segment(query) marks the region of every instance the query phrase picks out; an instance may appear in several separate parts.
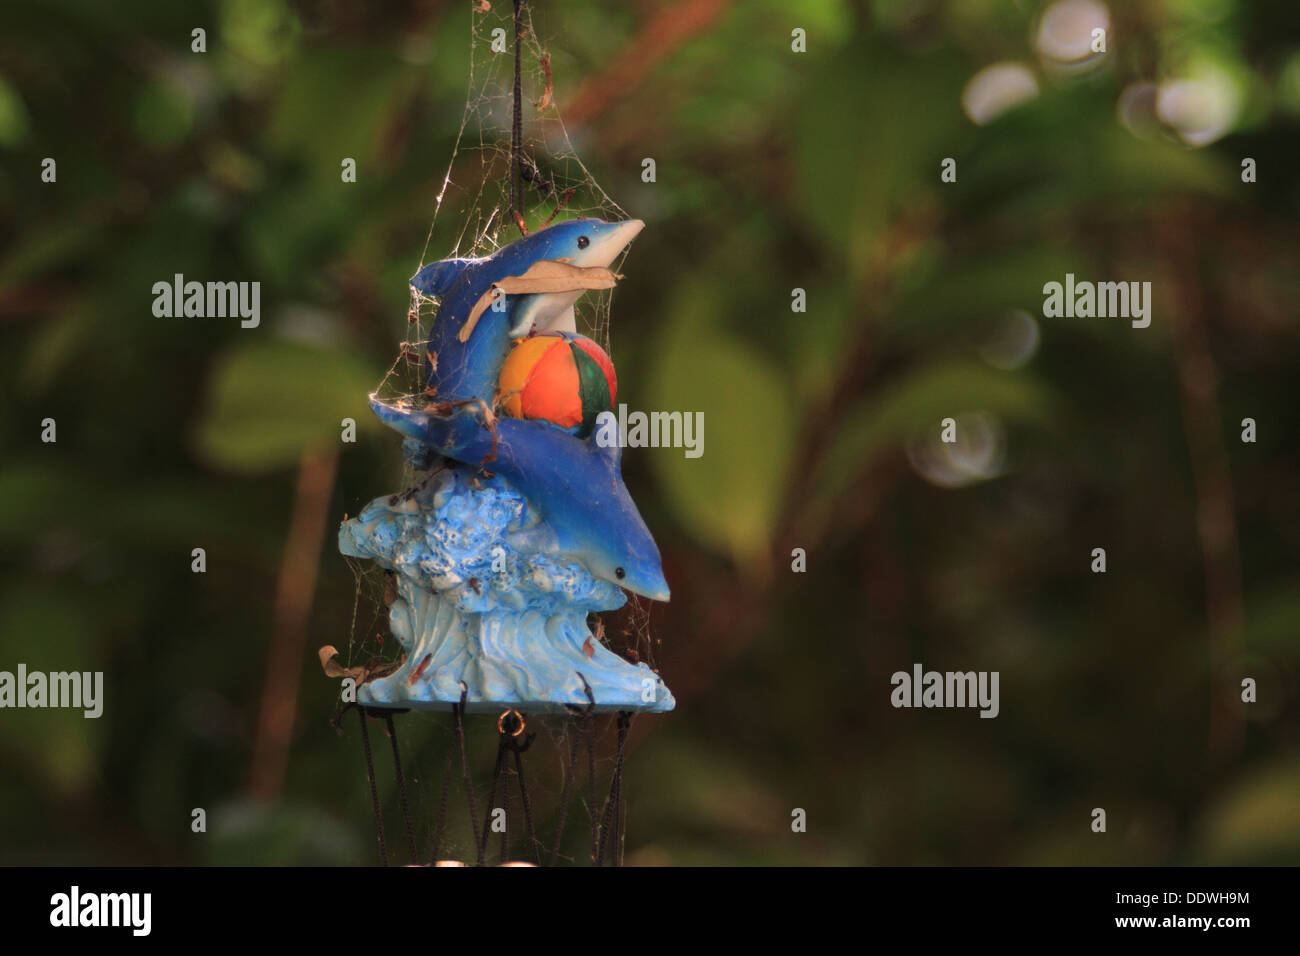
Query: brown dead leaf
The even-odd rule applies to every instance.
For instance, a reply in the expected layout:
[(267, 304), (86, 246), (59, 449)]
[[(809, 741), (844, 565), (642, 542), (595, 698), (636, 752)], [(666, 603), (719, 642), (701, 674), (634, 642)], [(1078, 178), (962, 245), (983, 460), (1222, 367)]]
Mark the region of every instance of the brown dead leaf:
[(337, 661), (338, 650), (332, 645), (325, 645), (319, 649), (318, 654), (322, 668), (326, 676), (332, 678), (343, 678), (352, 677), (358, 684), (364, 683), (369, 673), (369, 669), (361, 666), (346, 668), (342, 667)]
[(506, 277), (491, 286), (480, 298), (471, 311), (467, 321), (458, 334), (459, 342), (467, 342), (483, 312), (489, 308), (499, 294), (540, 294), (611, 289), (622, 276), (612, 272), (606, 267), (576, 267), (563, 260), (541, 260), (533, 264), (523, 275)]
[(545, 111), (551, 103), (553, 94), (553, 82), (550, 58), (549, 53), (543, 56), (540, 62), (545, 75), (545, 88), (543, 96), (536, 110), (540, 113)]

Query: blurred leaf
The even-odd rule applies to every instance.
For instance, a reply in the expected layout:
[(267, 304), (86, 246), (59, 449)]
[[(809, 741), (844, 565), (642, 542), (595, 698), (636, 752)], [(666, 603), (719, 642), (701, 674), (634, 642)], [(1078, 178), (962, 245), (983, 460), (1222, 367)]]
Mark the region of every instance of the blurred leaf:
[[(261, 66), (271, 66), (283, 60), (295, 47), (301, 28), (297, 18), (281, 0), (223, 0), (220, 23), (221, 37), (230, 49), (246, 60)], [(214, 41), (209, 37), (210, 46)]]
[(159, 78), (145, 87), (137, 94), (134, 119), (137, 133), (144, 143), (161, 148), (171, 146), (183, 140), (191, 130), (194, 119), (194, 104), (192, 96), (184, 89), (165, 79)]
[(30, 392), (46, 390), (77, 355), (77, 349), (85, 340), (94, 323), (93, 306), (88, 300), (79, 300), (65, 306), (59, 314), (50, 317), (39, 325), (34, 332), (20, 376), (21, 386)]
[(209, 392), (208, 411), (199, 427), (197, 438), (199, 454), (217, 467), (238, 472), (263, 472), (295, 464), (306, 448), (339, 443), (342, 418), (353, 417), (359, 430), (379, 430), (365, 400), (383, 374), (359, 358), (331, 350), (275, 341), (238, 348), (218, 360)]
[(0, 77), (0, 146), (12, 148), (22, 145), (26, 141), (29, 131), (29, 121), (27, 111), (22, 99), (15, 89), (2, 77)]
[[(102, 625), (94, 607), (70, 588), (53, 588), (30, 580), (15, 583), (0, 596), (0, 667), (16, 675), (18, 663), (26, 664), (28, 673), (65, 671), (90, 672), (103, 670), (97, 646)], [(62, 787), (78, 789), (86, 786), (98, 760), (104, 718), (87, 718), (84, 709), (47, 707), (43, 709), (6, 709), (0, 724), (0, 737), (6, 749), (22, 755)], [(111, 690), (102, 687), (101, 707)]]
[(373, 174), (361, 164), (378, 156), (382, 133), (420, 81), (420, 75), (387, 50), (332, 47), (312, 50), (299, 57), (294, 70), (288, 74), (265, 132), (267, 144), (274, 152), (299, 158), (308, 166), (316, 189), (327, 183), (341, 189), (340, 164), (345, 157), (357, 158), (359, 182)]
[(1300, 658), (1300, 591), (1293, 582), (1289, 581), (1274, 590), (1250, 598), (1247, 611), (1248, 645), (1253, 651), (1263, 654), (1274, 654), (1292, 659)]
[(81, 207), (76, 213), (24, 233), (24, 241), (16, 246), (0, 265), (0, 292), (19, 279), (30, 279), (34, 274), (66, 264), (83, 250), (95, 248), (98, 244), (104, 216), (101, 210), (90, 207)]
[(1053, 91), (979, 129), (968, 152), (959, 158), (959, 188), (949, 199), (967, 221), (980, 221), (983, 228), (1059, 236), (1060, 226), (1090, 204), (1124, 202), (1117, 212), (1131, 217), (1146, 214), (1147, 208), (1176, 194), (1229, 195), (1233, 176), (1217, 156), (1162, 140), (1142, 140), (1115, 121), (1114, 92), (1088, 85)]
[(778, 369), (735, 340), (704, 329), (706, 320), (693, 318), (714, 308), (710, 298), (698, 297), (675, 310), (674, 322), (659, 344), (648, 393), (651, 409), (703, 414), (703, 455), (686, 459), (684, 449), (651, 449), (640, 453), (648, 456), (682, 527), (697, 540), (742, 562), (757, 558), (768, 543), (779, 507), (794, 439), (795, 417), (789, 403), (789, 391)]
[(297, 285), (302, 275), (343, 242), (352, 210), (347, 193), (337, 189), (322, 191), (301, 183), (296, 186), (277, 189), (263, 201), (244, 223), (253, 266), (268, 279), (284, 285)]
[(840, 254), (856, 276), (864, 274), (873, 262), (872, 248), (893, 216), (914, 210), (937, 185), (940, 159), (952, 155), (971, 131), (959, 108), (963, 77), (954, 58), (941, 54), (906, 59), (889, 45), (862, 41), (839, 51), (820, 68), (810, 84), (811, 92), (794, 117), (794, 148), (799, 178), (799, 209), (823, 240)]
[(11, 548), (40, 549), (48, 539), (72, 533), (79, 548), (97, 541), (111, 541), (115, 548), (130, 548), (137, 554), (147, 551), (187, 554), (196, 541), (204, 542), (211, 551), (222, 549), (273, 566), (282, 549), (282, 530), (267, 519), (282, 517), (267, 504), (250, 500), (247, 490), (207, 477), (147, 478), (122, 485), (105, 485), (103, 474), (69, 467), (63, 461), (26, 460), (8, 461), (0, 474), (0, 499), (9, 505), (0, 511), (0, 542)]
[(1208, 814), (1203, 823), (1203, 845), (1212, 862), (1223, 864), (1297, 864), (1300, 859), (1300, 764), (1292, 757), (1258, 771), (1234, 787)]

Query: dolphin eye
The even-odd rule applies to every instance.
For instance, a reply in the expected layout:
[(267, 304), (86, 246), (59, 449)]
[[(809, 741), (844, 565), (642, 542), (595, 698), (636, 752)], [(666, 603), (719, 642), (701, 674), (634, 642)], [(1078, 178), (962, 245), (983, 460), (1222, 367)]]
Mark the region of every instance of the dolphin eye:
[(584, 235), (577, 238), (577, 244), (579, 249), (583, 249), (587, 248), (590, 243), (590, 238)]
[(615, 570), (615, 576), (620, 580), (624, 579), (626, 575), (624, 568), (618, 566)]

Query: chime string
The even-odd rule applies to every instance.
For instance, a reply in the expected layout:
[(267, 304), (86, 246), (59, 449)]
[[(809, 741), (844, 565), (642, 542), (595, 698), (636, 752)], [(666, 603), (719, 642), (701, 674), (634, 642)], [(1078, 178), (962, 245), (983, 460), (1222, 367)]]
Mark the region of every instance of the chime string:
[(521, 44), (523, 28), (522, 15), (525, 0), (513, 0), (515, 43), (511, 156), (510, 174), (511, 184), (511, 208), (517, 223), (523, 228), (522, 211), (520, 207), (520, 198), (522, 171), (522, 114), (521, 91)]
[(384, 715), (392, 749), (395, 771), (399, 794), (399, 800), (408, 839), (409, 859), (412, 864), (416, 861), (417, 853), (415, 834), (409, 808), (406, 783), (400, 756), (399, 746), (392, 713), (388, 712)]
[(476, 858), (481, 861), (484, 854), (484, 846), (478, 831), (478, 818), (472, 778), (469, 770), (464, 728), (464, 718), (467, 695), (467, 686), (462, 682), (460, 703), (454, 706), (456, 736), (470, 817), (470, 827), (476, 843)]
[[(477, 862), (481, 867), (484, 863), (484, 859), (490, 824), (494, 812), (499, 783), (505, 759), (506, 747), (506, 734), (503, 730), (499, 734), (498, 748), (488, 800), (486, 811), (482, 826), (482, 837), (477, 844), (479, 855)], [(506, 846), (506, 831), (503, 829), (502, 863), (504, 861)], [(508, 822), (508, 807), (506, 817)], [(507, 804), (509, 799), (507, 794)]]
[(584, 717), (588, 771), (588, 798), (587, 802), (591, 843), (590, 854), (593, 865), (599, 865), (597, 853), (599, 838), (599, 821), (596, 810), (595, 757), (595, 719), (594, 708), (590, 708)]
[(364, 756), (367, 770), (367, 777), (372, 799), (372, 805), (376, 823), (377, 839), (380, 851), (381, 865), (387, 867), (388, 859), (381, 808), (376, 781), (372, 754), (367, 725), (367, 719), (364, 708), (358, 707)]
[(440, 857), (441, 840), (445, 821), (448, 802), (454, 745), (448, 745), (443, 770), (441, 792), (438, 810), (434, 825), (432, 850), (430, 856), (431, 862), (436, 864)]
[(533, 817), (531, 803), (524, 774), (522, 754), (531, 743), (531, 735), (522, 747), (516, 742), (512, 742), (511, 750), (513, 751), (516, 775), (518, 779), (520, 789), (521, 805), (524, 816), (526, 830), (528, 834), (534, 858), (539, 866), (541, 862), (541, 847), (537, 837)]
[(574, 732), (570, 734), (570, 748), (569, 759), (565, 767), (558, 817), (554, 839), (548, 865), (555, 866), (565, 827), (575, 778), (580, 736), (574, 727)]
[(614, 837), (611, 863), (616, 866), (620, 865), (621, 859), (620, 847), (621, 837), (621, 788), (626, 739), (630, 720), (630, 712), (620, 712), (617, 718), (617, 747), (615, 765), (610, 785), (610, 790), (601, 814), (595, 866), (604, 866), (609, 838), (612, 830)]
[(614, 847), (614, 867), (621, 867), (623, 860), (623, 843), (625, 829), (623, 791), (623, 775), (626, 741), (630, 726), (631, 716), (630, 712), (622, 712), (618, 719), (618, 741), (616, 763), (614, 775), (615, 788), (614, 813), (615, 838)]

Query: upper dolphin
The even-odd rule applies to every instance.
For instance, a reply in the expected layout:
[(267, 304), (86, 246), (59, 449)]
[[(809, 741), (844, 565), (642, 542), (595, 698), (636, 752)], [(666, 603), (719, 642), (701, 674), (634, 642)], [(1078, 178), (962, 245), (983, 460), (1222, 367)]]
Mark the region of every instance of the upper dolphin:
[(459, 338), (476, 304), (501, 280), (522, 275), (538, 261), (560, 261), (576, 267), (608, 267), (645, 226), (641, 219), (609, 223), (583, 217), (555, 224), (515, 241), (482, 258), (448, 259), (423, 266), (411, 280), (412, 288), (441, 300), (428, 345), (430, 364), (428, 380), (440, 401), (481, 400), (492, 404), (501, 367), (509, 351), (512, 332), (517, 335), (546, 331), (573, 331), (573, 306), (583, 290), (506, 296), (503, 308), (489, 308), (480, 316), (467, 343)]

